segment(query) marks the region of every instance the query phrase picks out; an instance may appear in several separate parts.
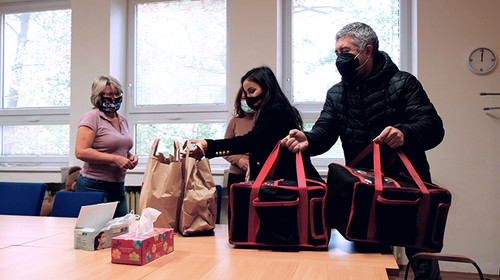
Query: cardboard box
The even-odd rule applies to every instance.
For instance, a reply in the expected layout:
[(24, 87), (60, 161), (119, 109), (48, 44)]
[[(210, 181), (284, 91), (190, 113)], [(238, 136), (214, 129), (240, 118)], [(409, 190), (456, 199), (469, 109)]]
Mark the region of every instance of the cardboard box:
[(117, 263), (141, 265), (146, 264), (162, 256), (174, 251), (174, 232), (172, 228), (155, 228), (153, 232), (147, 234), (136, 236), (135, 231), (112, 238), (111, 259), (112, 263)]
[(81, 208), (75, 228), (74, 233), (74, 248), (92, 251), (111, 247), (111, 238), (128, 232), (128, 226), (117, 228), (113, 228), (106, 230), (102, 230), (110, 220), (112, 220), (118, 202), (109, 202), (111, 203), (106, 203), (84, 206)]

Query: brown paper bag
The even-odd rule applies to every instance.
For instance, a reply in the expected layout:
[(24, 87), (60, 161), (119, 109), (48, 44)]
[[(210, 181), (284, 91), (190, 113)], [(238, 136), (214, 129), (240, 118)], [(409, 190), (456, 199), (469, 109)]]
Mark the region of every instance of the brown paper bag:
[(169, 155), (169, 157), (164, 157), (162, 153), (156, 154), (160, 138), (154, 141), (146, 167), (140, 195), (140, 214), (144, 208), (149, 207), (156, 209), (162, 213), (154, 223), (154, 227), (167, 228), (172, 228), (177, 232), (177, 223), (182, 202), (184, 183), (183, 185), (182, 164), (179, 152), (179, 142), (174, 140), (174, 155)]
[[(208, 159), (204, 157), (200, 160), (190, 157), (183, 158), (184, 184), (184, 196), (179, 218), (179, 232), (184, 235), (195, 235), (211, 233), (215, 227), (217, 208), (217, 196), (215, 184), (212, 175)], [(187, 144), (186, 153), (189, 154), (191, 144), (188, 140)]]

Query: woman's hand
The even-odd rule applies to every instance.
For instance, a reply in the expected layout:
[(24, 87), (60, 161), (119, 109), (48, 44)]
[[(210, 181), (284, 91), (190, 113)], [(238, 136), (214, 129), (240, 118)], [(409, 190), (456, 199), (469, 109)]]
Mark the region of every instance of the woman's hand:
[[(193, 157), (199, 160), (205, 155), (205, 151), (207, 150), (208, 145), (206, 140), (196, 139), (194, 140), (189, 140), (184, 143), (183, 147), (185, 150), (180, 152), (181, 153), (183, 157), (187, 156)], [(188, 156), (186, 151), (188, 141), (190, 142), (193, 147), (189, 147), (190, 149), (189, 154)]]
[(128, 169), (133, 169), (137, 166), (138, 162), (138, 157), (134, 155), (130, 154), (128, 158), (132, 166), (131, 168)]
[(246, 171), (247, 171), (247, 170), (249, 166), (249, 159), (246, 157), (241, 157), (238, 161), (238, 166), (241, 170)]
[(129, 169), (134, 169), (137, 164), (137, 158), (135, 163), (128, 158), (121, 156), (115, 155), (114, 160), (113, 159), (114, 164), (124, 170)]

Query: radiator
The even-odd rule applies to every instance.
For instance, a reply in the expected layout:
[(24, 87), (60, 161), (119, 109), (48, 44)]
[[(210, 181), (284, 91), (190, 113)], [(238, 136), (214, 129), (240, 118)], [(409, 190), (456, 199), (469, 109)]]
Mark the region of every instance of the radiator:
[(135, 214), (141, 214), (139, 213), (140, 197), (140, 187), (139, 189), (131, 188), (126, 188), (126, 195), (128, 203), (129, 212), (134, 211)]
[[(133, 210), (135, 214), (139, 214), (140, 196), (140, 191), (141, 187), (139, 186), (127, 186), (125, 187), (126, 191), (126, 194), (128, 205), (129, 212)], [(49, 189), (45, 193), (43, 203), (46, 204), (52, 204), (55, 194), (58, 189), (55, 190)]]

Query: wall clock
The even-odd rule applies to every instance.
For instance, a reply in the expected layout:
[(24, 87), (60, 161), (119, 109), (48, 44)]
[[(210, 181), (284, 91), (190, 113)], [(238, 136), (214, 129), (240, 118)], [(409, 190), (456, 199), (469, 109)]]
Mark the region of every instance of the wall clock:
[(470, 52), (468, 56), (466, 64), (468, 68), (472, 73), (480, 75), (489, 73), (494, 69), (497, 63), (497, 57), (495, 53), (489, 48), (481, 47), (482, 48), (477, 48)]

